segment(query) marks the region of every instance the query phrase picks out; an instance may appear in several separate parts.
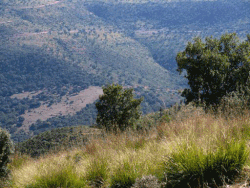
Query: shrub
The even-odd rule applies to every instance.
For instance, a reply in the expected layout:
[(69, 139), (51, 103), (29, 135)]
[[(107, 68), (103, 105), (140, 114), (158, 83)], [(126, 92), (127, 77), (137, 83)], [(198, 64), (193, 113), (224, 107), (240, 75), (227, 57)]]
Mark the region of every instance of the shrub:
[[(223, 97), (222, 98), (220, 102), (220, 104), (217, 111), (214, 112), (221, 112), (226, 118), (227, 118), (239, 116), (245, 115), (244, 114), (249, 107), (249, 94), (245, 94), (244, 91), (238, 92), (240, 91), (234, 91), (229, 93)], [(219, 114), (221, 113), (217, 113)]]
[(145, 116), (141, 118), (136, 121), (134, 127), (137, 131), (144, 132), (148, 132), (151, 128), (155, 127), (156, 123), (156, 120), (148, 115), (146, 116)]
[(9, 171), (7, 167), (7, 165), (10, 161), (10, 154), (13, 153), (13, 142), (11, 141), (10, 134), (5, 130), (0, 129), (0, 177), (6, 177), (8, 175)]
[(112, 131), (118, 129), (123, 131), (124, 130), (129, 127), (133, 127), (133, 125), (137, 119), (139, 119), (141, 113), (140, 110), (140, 105), (143, 100), (143, 98), (137, 99), (135, 99), (133, 93), (133, 89), (123, 89), (123, 87), (119, 85), (115, 85), (114, 84), (103, 87), (103, 92), (104, 94), (99, 97), (99, 101), (96, 103), (96, 107), (98, 112), (96, 121), (98, 125), (98, 126), (105, 127), (107, 131)]
[(160, 117), (160, 122), (167, 123), (169, 123), (171, 119), (171, 117), (167, 114), (165, 114)]
[(188, 147), (187, 145), (181, 145), (176, 151), (172, 153), (166, 165), (166, 171), (167, 187), (202, 187), (209, 186), (214, 187), (220, 185), (224, 183), (231, 183), (234, 179), (242, 170), (243, 166), (247, 159), (248, 155), (245, 142), (233, 140), (225, 144), (221, 144), (215, 151), (211, 151), (205, 152), (203, 149), (199, 148), (194, 144)]

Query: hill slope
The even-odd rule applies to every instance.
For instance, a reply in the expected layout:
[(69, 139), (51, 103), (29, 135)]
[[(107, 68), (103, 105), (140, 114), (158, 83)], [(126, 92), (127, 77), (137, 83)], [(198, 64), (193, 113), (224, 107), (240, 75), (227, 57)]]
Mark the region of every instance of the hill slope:
[[(10, 165), (11, 171), (10, 181), (6, 182), (7, 187), (52, 187), (66, 187), (70, 186), (75, 187), (154, 187), (201, 187), (205, 184), (210, 187), (228, 187), (232, 188), (249, 186), (249, 141), (250, 135), (249, 122), (249, 110), (244, 107), (237, 106), (222, 108), (226, 111), (213, 111), (207, 112), (201, 107), (196, 107), (189, 104), (173, 108), (163, 112), (165, 115), (169, 114), (173, 119), (167, 122), (163, 119), (154, 123), (155, 127), (145, 132), (139, 132), (130, 130), (119, 134), (105, 133), (100, 137), (100, 130), (81, 127), (59, 129), (41, 134), (20, 145), (25, 152), (35, 155), (46, 150), (50, 147), (57, 147), (59, 143), (64, 143), (65, 148), (60, 148), (58, 152), (46, 154), (37, 159), (32, 159), (26, 155), (22, 155), (16, 154), (13, 161)], [(83, 136), (92, 135), (99, 135), (89, 141)], [(152, 114), (152, 118), (159, 120), (159, 114)], [(71, 144), (79, 138), (79, 142), (73, 148)]]
[[(98, 88), (107, 83), (117, 82), (127, 87), (134, 87), (136, 96), (144, 96), (145, 100), (142, 105), (144, 114), (158, 110), (161, 106), (166, 107), (180, 100), (178, 90), (187, 87), (187, 81), (175, 71), (176, 67), (175, 56), (178, 51), (183, 50), (187, 41), (198, 35), (203, 37), (211, 35), (218, 36), (225, 32), (236, 32), (243, 38), (250, 28), (249, 1), (243, 1), (236, 3), (232, 1), (178, 1), (152, 0), (130, 1), (120, 0), (116, 1), (110, 0), (64, 0), (60, 1), (50, 0), (29, 1), (9, 0), (0, 2), (0, 83), (0, 115), (0, 126), (9, 129), (15, 141), (21, 141), (33, 135), (53, 128), (83, 124), (94, 124), (96, 112), (93, 101), (98, 98), (98, 94), (89, 101), (85, 101), (84, 105), (73, 113), (56, 111), (56, 108), (64, 105), (74, 107), (76, 103), (70, 100), (74, 95), (87, 100), (87, 95), (82, 95), (89, 88)], [(43, 112), (50, 108), (53, 112), (50, 118)], [(22, 97), (27, 92), (30, 97)], [(28, 118), (32, 115), (32, 121)]]

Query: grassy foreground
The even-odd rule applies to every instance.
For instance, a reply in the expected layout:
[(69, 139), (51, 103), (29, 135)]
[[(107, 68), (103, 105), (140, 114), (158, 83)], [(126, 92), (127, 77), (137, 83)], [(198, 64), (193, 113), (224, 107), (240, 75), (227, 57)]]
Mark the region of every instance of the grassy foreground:
[(10, 180), (5, 183), (5, 187), (24, 188), (67, 188), (98, 187), (121, 188), (134, 187), (132, 188), (183, 187), (242, 187), (247, 186), (250, 174), (249, 169), (250, 162), (249, 157), (250, 119), (250, 111), (246, 110), (242, 110), (238, 111), (234, 109), (225, 114), (219, 112), (215, 113), (206, 113), (200, 108), (190, 106), (183, 106), (179, 109), (172, 109), (166, 112), (171, 115), (171, 121), (164, 121), (165, 118), (157, 122), (155, 126), (146, 132), (127, 131), (123, 133), (113, 134), (104, 133), (104, 137), (100, 138), (93, 138), (87, 145), (69, 150), (62, 150), (55, 154), (48, 154), (38, 159), (33, 159), (27, 156), (14, 156), (13, 161), (9, 166), (11, 170), (11, 175)]

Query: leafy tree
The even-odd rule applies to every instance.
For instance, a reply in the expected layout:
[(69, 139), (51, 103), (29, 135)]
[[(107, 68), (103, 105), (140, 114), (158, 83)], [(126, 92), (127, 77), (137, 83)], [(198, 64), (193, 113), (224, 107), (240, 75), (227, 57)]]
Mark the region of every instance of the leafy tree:
[(186, 97), (186, 102), (188, 103), (192, 101), (199, 102), (204, 102), (207, 104), (218, 104), (223, 96), (234, 91), (241, 91), (241, 93), (245, 93), (249, 89), (250, 53), (250, 35), (246, 35), (248, 40), (241, 42), (235, 33), (221, 35), (220, 39), (213, 38), (212, 36), (205, 39), (205, 44), (200, 37), (196, 37), (193, 42), (188, 42), (185, 50), (177, 54), (176, 60), (178, 64), (178, 70), (181, 74), (182, 70), (186, 70), (186, 77), (189, 82), (190, 89), (186, 89), (182, 92), (182, 96)]
[(99, 97), (99, 101), (96, 103), (96, 107), (98, 112), (96, 121), (99, 126), (105, 127), (108, 131), (112, 130), (116, 130), (116, 128), (117, 128), (123, 131), (124, 130), (128, 127), (133, 125), (135, 121), (135, 120), (139, 118), (141, 113), (140, 110), (140, 105), (143, 100), (143, 98), (138, 99), (134, 99), (133, 90), (133, 88), (129, 89), (123, 89), (122, 85), (117, 85), (113, 84), (105, 87), (103, 87), (103, 92), (104, 94)]
[(10, 155), (13, 151), (13, 144), (10, 138), (10, 134), (7, 131), (0, 129), (0, 177), (4, 177), (8, 174), (9, 170), (7, 169), (7, 165), (10, 161), (9, 156), (10, 158)]

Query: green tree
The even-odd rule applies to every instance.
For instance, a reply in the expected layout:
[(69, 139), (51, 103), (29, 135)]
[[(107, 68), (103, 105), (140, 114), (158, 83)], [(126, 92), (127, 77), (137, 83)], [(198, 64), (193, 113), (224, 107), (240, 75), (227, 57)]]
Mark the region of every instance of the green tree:
[(99, 97), (99, 101), (96, 103), (96, 107), (98, 112), (96, 121), (99, 127), (105, 127), (108, 131), (112, 130), (116, 130), (116, 128), (117, 128), (123, 131), (124, 130), (128, 127), (134, 126), (133, 125), (135, 121), (136, 120), (140, 117), (141, 113), (140, 109), (140, 105), (143, 100), (143, 98), (137, 99), (134, 98), (133, 92), (133, 88), (129, 89), (124, 89), (121, 85), (117, 85), (114, 84), (103, 87), (103, 92), (104, 94)]
[(186, 72), (186, 77), (189, 83), (190, 89), (186, 89), (182, 92), (182, 96), (186, 97), (186, 102), (188, 103), (192, 101), (197, 102), (204, 102), (207, 104), (218, 104), (223, 96), (234, 91), (241, 91), (241, 93), (247, 93), (249, 85), (250, 57), (250, 35), (247, 35), (247, 40), (241, 42), (235, 33), (221, 35), (220, 39), (213, 38), (212, 36), (205, 39), (204, 43), (200, 37), (193, 38), (193, 43), (189, 41), (184, 51), (177, 53), (176, 59), (178, 66), (177, 70), (181, 73), (184, 69)]
[(13, 151), (13, 142), (11, 140), (10, 135), (7, 131), (0, 129), (0, 177), (6, 177), (4, 176), (8, 175), (9, 171), (7, 167), (7, 165), (10, 161), (9, 156), (10, 158), (10, 155)]

